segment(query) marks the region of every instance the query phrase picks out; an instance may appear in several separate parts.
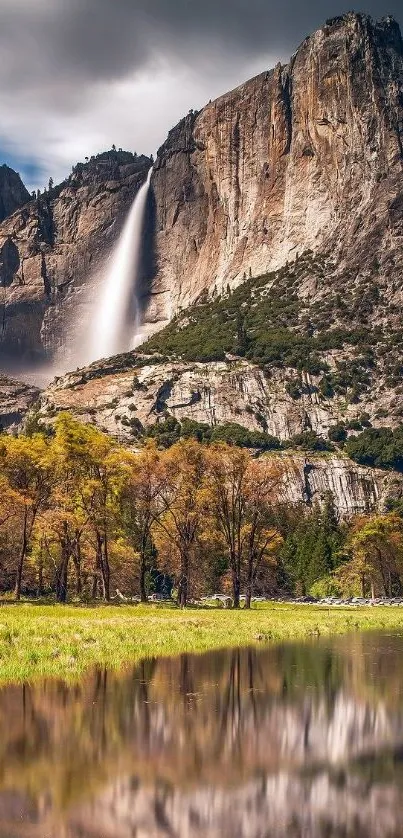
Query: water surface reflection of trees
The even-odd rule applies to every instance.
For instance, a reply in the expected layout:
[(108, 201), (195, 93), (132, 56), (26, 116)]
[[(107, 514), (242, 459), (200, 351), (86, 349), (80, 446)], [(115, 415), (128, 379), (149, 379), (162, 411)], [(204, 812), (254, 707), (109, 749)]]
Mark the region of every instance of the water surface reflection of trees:
[(17, 795), (34, 807), (36, 821), (53, 816), (68, 817), (67, 812), (88, 805), (88, 801), (106, 793), (122, 776), (139, 788), (155, 788), (162, 783), (177, 794), (196, 795), (202, 787), (228, 794), (230, 789), (241, 789), (258, 777), (298, 776), (328, 766), (332, 773), (355, 764), (355, 776), (368, 778), (368, 762), (360, 763), (364, 755), (382, 753), (385, 777), (392, 782), (387, 766), (399, 764), (396, 747), (403, 745), (403, 703), (402, 638), (354, 635), (326, 643), (291, 645), (262, 650), (251, 649), (222, 651), (204, 655), (144, 661), (118, 675), (100, 669), (75, 686), (50, 681), (35, 685), (14, 686), (0, 691), (0, 820), (7, 823), (10, 794)]

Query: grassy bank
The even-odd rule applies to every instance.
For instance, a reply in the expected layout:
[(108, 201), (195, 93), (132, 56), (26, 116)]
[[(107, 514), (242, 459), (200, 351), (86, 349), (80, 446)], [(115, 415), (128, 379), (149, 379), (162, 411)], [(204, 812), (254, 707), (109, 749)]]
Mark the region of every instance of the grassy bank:
[(297, 639), (362, 630), (403, 630), (403, 609), (396, 607), (327, 609), (313, 606), (262, 605), (249, 612), (236, 612), (211, 609), (190, 609), (185, 612), (158, 606), (67, 607), (22, 604), (0, 606), (0, 682), (4, 683), (46, 676), (60, 676), (68, 679), (75, 678), (87, 667), (97, 664), (118, 667), (125, 663), (138, 658), (187, 652), (199, 652), (213, 648)]

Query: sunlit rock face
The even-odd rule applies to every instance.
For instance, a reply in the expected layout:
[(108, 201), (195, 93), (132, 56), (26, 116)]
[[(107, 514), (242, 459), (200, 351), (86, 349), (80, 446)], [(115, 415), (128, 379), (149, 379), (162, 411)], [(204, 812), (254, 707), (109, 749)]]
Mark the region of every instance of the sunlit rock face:
[[(118, 357), (102, 364), (97, 364), (59, 378), (40, 395), (40, 414), (43, 422), (51, 422), (58, 411), (68, 410), (81, 421), (93, 423), (126, 445), (136, 445), (135, 433), (139, 421), (144, 427), (154, 424), (169, 414), (180, 421), (186, 418), (211, 425), (227, 423), (238, 423), (252, 430), (263, 430), (262, 421), (267, 432), (285, 441), (310, 427), (326, 437), (328, 429), (338, 418), (337, 400), (321, 404), (313, 392), (296, 401), (287, 394), (282, 372), (267, 380), (260, 369), (244, 361), (202, 364), (194, 363), (157, 363), (138, 366), (140, 357), (133, 354)], [(328, 455), (323, 458), (310, 455), (283, 453), (282, 458), (285, 468), (283, 495), (285, 502), (312, 504), (325, 498), (329, 491), (333, 494), (338, 511), (343, 515), (366, 512), (381, 507), (388, 496), (402, 491), (402, 482), (398, 475), (359, 466), (340, 454)], [(363, 410), (359, 403), (355, 410)]]
[(342, 268), (372, 271), (375, 256), (380, 264), (380, 274), (388, 277), (391, 266), (401, 266), (403, 131), (402, 91), (403, 85), (403, 45), (398, 25), (390, 18), (377, 23), (363, 15), (349, 14), (333, 20), (304, 41), (288, 65), (262, 74), (208, 105), (199, 114), (190, 114), (173, 130), (159, 152), (153, 181), (157, 211), (157, 247), (160, 269), (152, 288), (155, 294), (149, 309), (149, 324), (167, 317), (196, 298), (205, 288), (221, 290), (240, 282), (243, 278), (277, 268), (309, 249), (315, 252), (331, 251)]
[[(77, 349), (74, 345), (80, 339), (79, 320), (91, 317), (91, 300), (97, 293), (97, 283), (122, 228), (124, 220), (136, 194), (146, 177), (151, 164), (149, 158), (136, 156), (125, 152), (108, 152), (84, 164), (79, 164), (65, 182), (24, 205), (0, 225), (0, 364), (10, 357), (24, 364), (54, 356), (60, 348), (70, 350), (72, 359)], [(89, 287), (89, 295), (84, 294), (83, 286)]]

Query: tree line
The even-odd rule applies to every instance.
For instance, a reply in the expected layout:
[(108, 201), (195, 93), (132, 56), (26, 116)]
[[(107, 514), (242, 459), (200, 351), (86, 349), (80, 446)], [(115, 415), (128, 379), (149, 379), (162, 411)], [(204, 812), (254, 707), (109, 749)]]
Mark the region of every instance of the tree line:
[(283, 502), (285, 474), (281, 456), (254, 457), (248, 450), (223, 442), (201, 443), (193, 438), (180, 440), (166, 450), (150, 438), (135, 452), (126, 449), (91, 425), (83, 425), (68, 414), (59, 414), (51, 431), (25, 433), (18, 436), (0, 435), (0, 591), (19, 599), (23, 596), (52, 596), (62, 603), (71, 598), (109, 601), (119, 591), (124, 597), (138, 596), (144, 603), (153, 590), (173, 592), (180, 606), (209, 593), (227, 593), (238, 608), (243, 594), (248, 609), (254, 594), (275, 595), (350, 593), (393, 596), (403, 592), (403, 519), (398, 508), (382, 514), (359, 516), (347, 522), (339, 521), (330, 494), (323, 505), (308, 509), (302, 504), (288, 505)]

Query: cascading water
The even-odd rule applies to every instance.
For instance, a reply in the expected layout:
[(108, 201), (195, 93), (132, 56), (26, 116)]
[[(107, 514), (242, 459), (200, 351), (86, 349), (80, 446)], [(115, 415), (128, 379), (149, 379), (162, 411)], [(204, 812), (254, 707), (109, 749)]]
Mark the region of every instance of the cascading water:
[(146, 181), (136, 195), (115, 250), (111, 258), (111, 264), (101, 287), (99, 300), (92, 317), (92, 328), (87, 354), (87, 363), (103, 358), (107, 358), (132, 348), (137, 331), (140, 325), (139, 318), (138, 284), (141, 267), (142, 240), (146, 207), (152, 172), (151, 167)]

